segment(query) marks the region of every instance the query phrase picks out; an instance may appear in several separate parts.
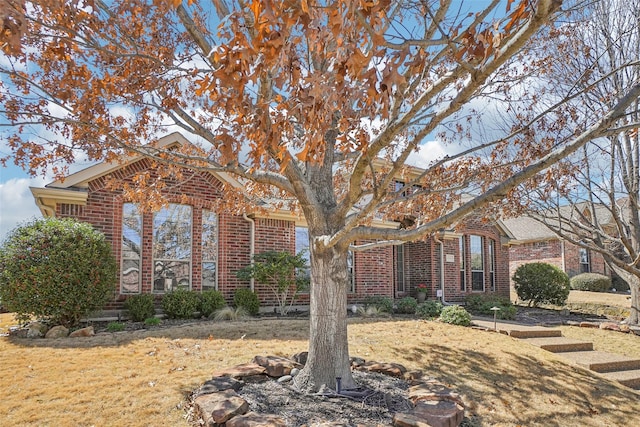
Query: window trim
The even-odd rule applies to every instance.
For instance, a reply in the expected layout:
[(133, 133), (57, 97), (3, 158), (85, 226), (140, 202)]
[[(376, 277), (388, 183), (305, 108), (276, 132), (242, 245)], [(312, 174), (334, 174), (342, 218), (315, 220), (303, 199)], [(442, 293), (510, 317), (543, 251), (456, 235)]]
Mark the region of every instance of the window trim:
[(465, 292), (467, 291), (466, 262), (466, 239), (464, 235), (459, 237), (459, 251), (460, 273), (460, 291)]
[[(121, 218), (120, 253), (120, 266), (119, 293), (122, 295), (133, 295), (142, 293), (142, 272), (143, 268), (142, 263), (142, 253), (144, 234), (144, 220), (143, 216), (140, 212), (136, 203), (126, 202), (122, 204), (121, 212), (122, 214)], [(125, 222), (125, 209), (128, 205), (132, 207), (136, 210), (136, 215), (139, 220), (140, 229), (139, 233), (140, 243), (139, 253), (137, 258), (126, 257), (123, 248), (124, 244)], [(138, 261), (138, 276), (137, 291), (125, 291), (124, 285), (125, 261)]]
[[(183, 262), (188, 264), (188, 290), (193, 290), (193, 263), (194, 219), (194, 207), (190, 205), (177, 203), (170, 203), (168, 207), (164, 207), (153, 213), (152, 220), (152, 228), (151, 237), (152, 241), (151, 254), (152, 258), (151, 263), (152, 269), (151, 273), (152, 277), (151, 286), (151, 293), (162, 295), (167, 293), (168, 291), (165, 286), (162, 291), (156, 289), (156, 264), (159, 262), (176, 262), (181, 263)], [(189, 246), (189, 259), (159, 258), (155, 258), (156, 233), (156, 227), (155, 223), (157, 215), (164, 210), (169, 208), (172, 206), (183, 206), (189, 208), (190, 239)], [(176, 283), (176, 289), (181, 287)]]
[[(484, 246), (485, 242), (485, 236), (471, 234), (469, 237), (469, 248), (471, 263), (470, 267), (471, 275), (471, 292), (486, 292), (486, 281), (485, 277), (486, 267), (485, 263), (486, 261), (485, 250)], [(474, 238), (480, 239), (480, 255), (482, 270), (475, 269), (473, 263), (473, 259), (474, 255), (472, 242)], [(482, 289), (475, 289), (474, 284), (474, 273), (482, 278)]]
[(215, 254), (216, 260), (205, 260), (204, 255), (204, 250), (201, 249), (200, 271), (201, 291), (205, 291), (204, 280), (204, 267), (205, 263), (211, 264), (212, 262), (215, 266), (214, 283), (213, 289), (209, 285), (206, 290), (219, 290), (219, 260), (220, 246), (219, 244), (220, 240), (219, 229), (220, 231), (219, 222), (219, 217), (218, 213), (212, 210), (203, 208), (201, 211), (201, 247), (204, 247), (205, 242), (204, 235), (204, 217), (207, 212), (215, 216), (215, 241), (216, 249)]
[[(579, 269), (580, 273), (590, 273), (591, 271), (591, 256), (590, 252), (587, 248), (581, 247), (579, 247)], [(583, 262), (583, 256), (584, 254), (584, 259), (586, 259), (586, 262)]]
[(496, 265), (496, 240), (489, 238), (488, 241), (488, 254), (489, 270), (490, 290), (495, 293), (496, 287), (495, 267)]

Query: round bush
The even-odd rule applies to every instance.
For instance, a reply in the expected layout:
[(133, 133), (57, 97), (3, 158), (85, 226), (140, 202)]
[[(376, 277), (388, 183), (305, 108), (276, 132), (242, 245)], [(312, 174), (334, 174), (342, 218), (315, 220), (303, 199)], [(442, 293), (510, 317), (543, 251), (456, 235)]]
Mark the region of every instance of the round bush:
[(215, 311), (225, 307), (226, 303), (223, 295), (220, 291), (214, 290), (203, 291), (200, 295), (200, 312), (202, 316), (208, 317), (214, 313)]
[(245, 310), (248, 314), (252, 316), (256, 316), (259, 312), (260, 303), (257, 294), (249, 289), (245, 288), (240, 288), (235, 291), (234, 296), (234, 304), (236, 308), (241, 308)]
[(562, 270), (550, 264), (544, 263), (530, 263), (521, 265), (517, 268), (512, 278), (515, 284), (514, 286), (519, 299), (529, 302), (529, 306), (536, 306), (541, 303), (559, 305), (563, 305), (566, 301), (570, 291), (569, 278)]
[(130, 319), (135, 322), (141, 322), (155, 315), (154, 298), (152, 294), (141, 294), (137, 295), (134, 295), (128, 298), (124, 303), (124, 307), (128, 312)]
[(162, 306), (164, 314), (169, 318), (184, 319), (193, 318), (195, 312), (199, 309), (200, 301), (199, 295), (192, 291), (185, 289), (176, 289), (165, 294), (162, 299)]
[(443, 305), (438, 301), (433, 300), (429, 300), (419, 304), (416, 308), (416, 317), (424, 319), (430, 319), (439, 317), (442, 311)]
[(443, 308), (439, 318), (441, 322), (455, 325), (464, 326), (469, 326), (471, 323), (471, 316), (462, 306), (452, 305)]
[(416, 310), (418, 304), (416, 299), (412, 297), (406, 297), (397, 301), (396, 308), (396, 312), (404, 314), (415, 314)]
[(393, 313), (393, 300), (388, 297), (377, 295), (375, 296), (370, 296), (365, 298), (364, 302), (365, 308), (372, 306), (377, 308), (380, 312)]
[(570, 278), (570, 288), (576, 290), (596, 292), (606, 292), (612, 287), (612, 281), (610, 277), (596, 273), (583, 273)]
[(88, 316), (92, 312), (102, 308), (113, 295), (117, 279), (117, 264), (112, 252), (112, 247), (106, 240), (103, 234), (93, 229), (91, 225), (70, 219), (45, 218), (35, 220), (12, 231), (6, 239), (0, 249), (0, 299), (7, 310), (15, 313), (18, 320), (25, 321), (33, 316), (46, 320), (50, 323), (63, 325), (67, 327), (77, 325), (81, 318)]

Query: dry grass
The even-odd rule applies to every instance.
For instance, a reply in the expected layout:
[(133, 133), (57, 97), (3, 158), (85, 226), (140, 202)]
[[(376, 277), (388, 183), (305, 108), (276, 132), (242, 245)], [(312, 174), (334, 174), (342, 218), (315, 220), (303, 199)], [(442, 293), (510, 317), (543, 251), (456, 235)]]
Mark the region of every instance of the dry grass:
[(571, 290), (567, 302), (570, 303), (589, 303), (623, 307), (628, 308), (632, 305), (628, 293), (610, 293), (594, 292)]
[[(6, 337), (0, 338), (0, 385), (3, 392), (3, 403), (0, 407), (0, 424), (15, 426), (95, 426), (118, 425), (141, 426), (187, 426), (182, 407), (188, 394), (206, 380), (218, 369), (249, 361), (256, 354), (288, 355), (307, 349), (308, 321), (304, 319), (213, 322), (162, 330), (108, 334), (89, 338), (49, 340), (14, 340)], [(557, 356), (503, 335), (431, 322), (397, 319), (352, 319), (348, 328), (352, 355), (370, 359), (403, 363), (410, 369), (418, 368), (459, 390), (467, 405), (468, 426), (619, 426), (640, 425), (637, 401), (639, 394), (584, 370), (570, 366)], [(574, 328), (578, 332), (598, 337), (598, 345), (625, 346), (625, 353), (640, 358), (640, 337), (611, 332)], [(0, 328), (8, 324), (9, 315), (0, 315)]]

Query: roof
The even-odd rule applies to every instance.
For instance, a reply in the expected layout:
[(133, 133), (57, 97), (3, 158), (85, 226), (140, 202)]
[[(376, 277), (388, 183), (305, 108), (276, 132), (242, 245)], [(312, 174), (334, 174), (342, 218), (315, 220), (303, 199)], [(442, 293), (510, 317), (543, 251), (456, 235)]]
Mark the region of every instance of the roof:
[(523, 217), (511, 218), (502, 220), (502, 224), (511, 236), (512, 238), (512, 243), (522, 243), (536, 241), (557, 240), (559, 238), (553, 231), (543, 224), (533, 218), (522, 216)]

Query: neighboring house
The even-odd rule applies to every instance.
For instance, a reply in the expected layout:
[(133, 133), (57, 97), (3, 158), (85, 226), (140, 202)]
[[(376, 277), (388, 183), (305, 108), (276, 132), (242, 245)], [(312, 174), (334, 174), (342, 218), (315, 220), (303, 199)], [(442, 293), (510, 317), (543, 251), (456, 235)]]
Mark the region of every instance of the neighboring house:
[(564, 271), (570, 277), (587, 272), (598, 273), (610, 276), (611, 272), (600, 253), (590, 251), (562, 239), (549, 228), (532, 218), (525, 216), (503, 220), (503, 224), (509, 235), (509, 268), (511, 277), (520, 265), (533, 262), (545, 262), (556, 266)]
[[(178, 287), (195, 290), (219, 289), (230, 303), (237, 288), (253, 287), (258, 294), (263, 308), (277, 305), (273, 295), (261, 284), (242, 281), (236, 277), (236, 272), (250, 263), (252, 255), (269, 250), (298, 252), (308, 246), (308, 233), (303, 219), (286, 211), (272, 210), (234, 214), (218, 209), (223, 182), (243, 192), (243, 186), (229, 175), (197, 171), (185, 171), (180, 180), (169, 182), (164, 193), (170, 205), (154, 213), (140, 213), (135, 205), (124, 198), (122, 192), (107, 184), (114, 177), (133, 186), (133, 177), (142, 170), (154, 174), (150, 161), (141, 157), (131, 157), (122, 162), (100, 163), (40, 188), (31, 189), (36, 202), (44, 216), (71, 217), (90, 223), (105, 234), (112, 245), (120, 266), (118, 292), (106, 309), (120, 309), (128, 296), (143, 293), (151, 293), (159, 296)], [(367, 296), (380, 295), (396, 298), (415, 295), (415, 287), (422, 282), (430, 288), (429, 298), (441, 298), (448, 302), (462, 302), (465, 295), (473, 293), (496, 293), (509, 296), (509, 253), (505, 231), (499, 224), (470, 220), (454, 229), (441, 233), (436, 238), (390, 247), (380, 247), (350, 254), (349, 265), (351, 282), (348, 292), (348, 304), (362, 303)], [(182, 135), (175, 133), (160, 139), (159, 144), (167, 148), (174, 144), (190, 144)], [(300, 294), (297, 305), (308, 305), (308, 294)], [(386, 225), (400, 227), (399, 222)]]

